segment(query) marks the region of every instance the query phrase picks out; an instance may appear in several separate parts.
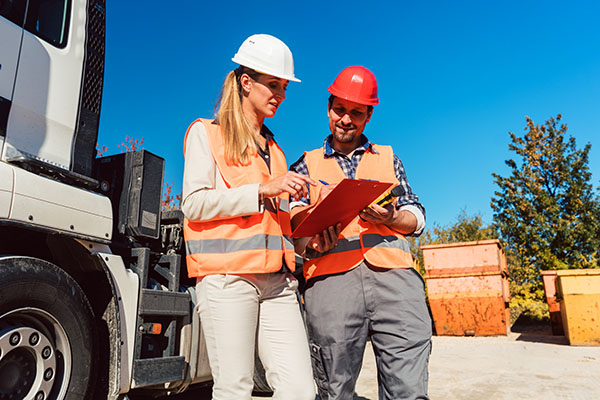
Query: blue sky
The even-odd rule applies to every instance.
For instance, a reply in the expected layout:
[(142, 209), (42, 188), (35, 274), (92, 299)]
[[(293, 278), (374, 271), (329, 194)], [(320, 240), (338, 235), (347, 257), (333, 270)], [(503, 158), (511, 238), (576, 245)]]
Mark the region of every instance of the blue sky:
[(144, 148), (166, 159), (165, 177), (179, 193), (183, 168), (183, 138), (188, 125), (198, 117), (211, 117), (225, 75), (236, 66), (231, 59), (244, 39), (253, 33), (269, 33), (285, 41), (294, 54), (296, 73), (303, 83), (290, 83), (286, 99), (273, 119), (266, 120), (291, 165), (303, 152), (320, 146), (327, 133), (327, 88), (343, 67), (360, 64), (372, 70), (378, 79), (380, 101), (364, 133), (375, 143), (392, 145), (405, 166), (412, 187), (426, 207), (428, 226), (452, 224), (462, 209), (470, 215), (481, 214), (486, 223), (492, 222), (491, 198), (495, 189), (492, 173), (510, 174), (503, 161), (515, 156), (508, 151), (509, 131), (522, 134), (526, 115), (539, 124), (561, 112), (580, 148), (592, 142), (589, 164), (596, 187), (600, 182), (600, 2), (516, 1), (493, 2), (477, 1), (353, 1), (339, 2), (305, 1), (226, 2), (180, 1), (171, 3), (152, 1), (108, 1), (105, 80), (99, 143), (109, 147), (109, 153), (119, 152), (117, 146), (127, 135), (144, 139)]

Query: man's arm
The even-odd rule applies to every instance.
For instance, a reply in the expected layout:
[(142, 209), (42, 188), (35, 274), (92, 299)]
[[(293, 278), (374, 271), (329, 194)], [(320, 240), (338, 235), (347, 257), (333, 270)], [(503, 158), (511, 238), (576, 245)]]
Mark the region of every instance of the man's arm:
[[(399, 197), (396, 203), (396, 209), (399, 213), (392, 220), (390, 227), (406, 235), (419, 236), (423, 231), (425, 227), (425, 208), (419, 201), (418, 197), (412, 190), (409, 184), (405, 170), (401, 161), (398, 156), (394, 154), (394, 166), (396, 178), (404, 190), (405, 194)], [(412, 224), (412, 215), (416, 219), (414, 227)], [(410, 232), (407, 230), (413, 228)]]
[[(290, 166), (289, 170), (303, 175), (309, 176), (308, 168), (306, 163), (304, 153), (297, 161)], [(310, 204), (310, 192), (309, 190), (305, 197), (301, 197), (298, 201), (294, 201), (290, 204), (290, 208), (298, 205), (305, 206)]]
[[(291, 222), (292, 230), (295, 229), (299, 222), (303, 220), (306, 215), (312, 207), (310, 204), (310, 192), (309, 190), (307, 196), (301, 198), (297, 201), (291, 201), (290, 206), (290, 210)], [(297, 161), (290, 166), (289, 170), (301, 174), (308, 175), (308, 168), (306, 164), (304, 155), (302, 155)]]
[(404, 194), (398, 198), (395, 205), (389, 205), (382, 207), (376, 204), (367, 208), (360, 213), (360, 217), (369, 222), (377, 224), (384, 224), (393, 229), (405, 235), (419, 236), (422, 232), (425, 226), (425, 210), (423, 206), (419, 201), (418, 196), (414, 194), (408, 182), (404, 168), (399, 158), (394, 153), (394, 167), (396, 177), (400, 185), (404, 190)]
[[(309, 249), (318, 252), (324, 252), (329, 250), (337, 244), (338, 237), (341, 231), (339, 223), (335, 226), (331, 226), (327, 228), (321, 233), (316, 235), (311, 238), (298, 238), (294, 240), (295, 252), (305, 258), (305, 252)], [(317, 203), (332, 190), (334, 185), (327, 187), (326, 191), (320, 190), (319, 197), (311, 206), (310, 201), (310, 190), (306, 196), (290, 203), (291, 212), (290, 213), (292, 230), (297, 226)], [(297, 161), (290, 166), (290, 171), (305, 175), (309, 175), (305, 159), (303, 154)]]
[(395, 206), (390, 204), (384, 207), (374, 204), (362, 211), (359, 215), (364, 220), (376, 224), (384, 224), (396, 231), (405, 235), (413, 234), (417, 230), (418, 224), (417, 216), (413, 212), (396, 208)]

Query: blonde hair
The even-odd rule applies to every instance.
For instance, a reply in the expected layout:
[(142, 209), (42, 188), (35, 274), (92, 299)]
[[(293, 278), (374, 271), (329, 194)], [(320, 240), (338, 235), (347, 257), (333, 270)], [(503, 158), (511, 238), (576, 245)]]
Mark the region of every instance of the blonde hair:
[(240, 65), (236, 70), (230, 72), (227, 76), (222, 87), (221, 94), (216, 105), (216, 117), (221, 129), (223, 135), (225, 148), (225, 157), (228, 163), (247, 165), (250, 161), (250, 156), (257, 151), (254, 134), (254, 128), (245, 116), (242, 109), (242, 88), (239, 80), (242, 74), (246, 73), (255, 80), (259, 74), (255, 71)]

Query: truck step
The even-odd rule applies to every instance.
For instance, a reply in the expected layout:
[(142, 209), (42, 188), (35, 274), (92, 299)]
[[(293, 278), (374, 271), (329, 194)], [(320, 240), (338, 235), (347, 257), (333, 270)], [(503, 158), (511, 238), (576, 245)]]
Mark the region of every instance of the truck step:
[(133, 388), (142, 387), (183, 380), (185, 369), (185, 358), (181, 356), (168, 357), (134, 360), (133, 371)]
[(187, 316), (190, 312), (190, 306), (191, 302), (189, 294), (185, 293), (173, 292), (149, 289), (142, 289), (139, 315), (170, 316), (176, 317), (179, 316)]

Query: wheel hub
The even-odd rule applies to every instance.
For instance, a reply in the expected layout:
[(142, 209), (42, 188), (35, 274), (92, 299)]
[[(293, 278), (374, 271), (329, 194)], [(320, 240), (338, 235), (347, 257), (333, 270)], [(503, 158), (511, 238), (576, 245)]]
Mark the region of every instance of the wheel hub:
[(43, 332), (31, 327), (20, 326), (0, 328), (0, 400), (13, 400), (26, 398), (39, 400), (46, 399), (51, 391), (56, 373), (56, 352), (51, 342)]

